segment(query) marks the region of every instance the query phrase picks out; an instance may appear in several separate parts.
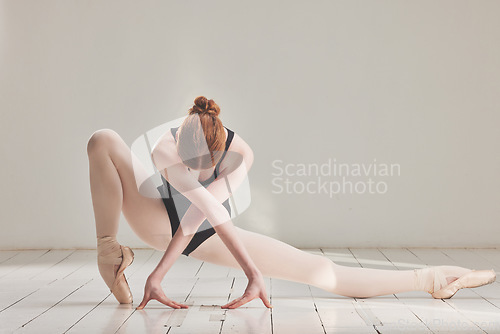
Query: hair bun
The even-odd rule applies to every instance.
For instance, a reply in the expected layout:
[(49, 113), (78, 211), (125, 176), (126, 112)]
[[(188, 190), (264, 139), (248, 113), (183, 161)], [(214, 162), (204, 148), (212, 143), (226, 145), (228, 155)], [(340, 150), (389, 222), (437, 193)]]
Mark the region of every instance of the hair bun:
[(189, 114), (208, 114), (216, 117), (218, 116), (220, 112), (220, 108), (219, 107), (212, 99), (208, 100), (206, 97), (202, 96), (198, 96), (194, 101), (194, 105), (189, 110)]

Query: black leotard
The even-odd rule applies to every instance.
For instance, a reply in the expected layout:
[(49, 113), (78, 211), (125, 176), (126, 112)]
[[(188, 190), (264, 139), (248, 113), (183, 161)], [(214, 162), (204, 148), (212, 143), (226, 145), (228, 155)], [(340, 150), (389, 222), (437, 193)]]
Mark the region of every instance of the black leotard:
[[(172, 235), (173, 236), (177, 230), (183, 217), (191, 203), (187, 198), (180, 193), (161, 175), (163, 185), (156, 187), (162, 196), (162, 199), (167, 211), (170, 220)], [(206, 218), (198, 229), (190, 242), (184, 250), (182, 254), (187, 256), (212, 235), (216, 233), (214, 229)], [(225, 127), (228, 133), (224, 152), (221, 158), (217, 164), (212, 175), (209, 179), (200, 182), (205, 188), (214, 181), (219, 173), (219, 167), (221, 162), (224, 158), (234, 136), (234, 132), (226, 127)], [(228, 211), (231, 214), (229, 199), (226, 199), (222, 204)], [(175, 139), (176, 137), (176, 133), (179, 127), (170, 129)]]

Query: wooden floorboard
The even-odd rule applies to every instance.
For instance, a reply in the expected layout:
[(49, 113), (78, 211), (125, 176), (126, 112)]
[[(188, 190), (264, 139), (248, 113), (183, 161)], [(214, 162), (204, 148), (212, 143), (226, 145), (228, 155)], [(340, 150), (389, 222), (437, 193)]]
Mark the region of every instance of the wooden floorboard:
[[(267, 309), (258, 298), (237, 309), (221, 309), (220, 306), (242, 295), (248, 282), (242, 270), (219, 266), (182, 255), (162, 282), (162, 287), (169, 298), (190, 305), (189, 309), (173, 309), (151, 300), (146, 309), (140, 311), (134, 310), (141, 300), (145, 281), (162, 256), (162, 252), (146, 249), (136, 249), (134, 262), (125, 272), (134, 297), (133, 305), (120, 305), (109, 291), (98, 272), (95, 250), (52, 250), (0, 251), (0, 333), (218, 333), (260, 333), (265, 334), (296, 333), (500, 333), (500, 282), (473, 289), (461, 289), (453, 298), (445, 300), (434, 299), (425, 291), (411, 291), (369, 298), (353, 298), (339, 295), (306, 284), (265, 277), (266, 288), (274, 309)], [(391, 270), (407, 270), (438, 265), (455, 265), (473, 269), (493, 269), (500, 273), (500, 249), (364, 248), (319, 248), (303, 250), (312, 254), (325, 257), (342, 266)]]

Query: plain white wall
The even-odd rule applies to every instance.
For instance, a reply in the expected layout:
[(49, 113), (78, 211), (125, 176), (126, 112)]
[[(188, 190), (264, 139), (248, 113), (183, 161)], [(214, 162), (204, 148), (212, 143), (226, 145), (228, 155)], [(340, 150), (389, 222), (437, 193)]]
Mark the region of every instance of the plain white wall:
[[(272, 236), (298, 247), (398, 247), (402, 246), (499, 247), (500, 131), (500, 42), (500, 1), (286, 1), (116, 1), (0, 1), (0, 85), (2, 180), (0, 220), (0, 248), (95, 248), (95, 231), (88, 176), (87, 141), (95, 130), (108, 127), (118, 132), (129, 145), (141, 134), (172, 119), (183, 117), (198, 94), (213, 98), (221, 107), (221, 121), (245, 139), (255, 151), (255, 162), (249, 176), (252, 193), (251, 207), (233, 222), (238, 226)], [(321, 164), (330, 159), (347, 163), (399, 163), (400, 176), (377, 176), (373, 180), (387, 184), (386, 194), (338, 194), (332, 198), (325, 194), (275, 194), (273, 162)], [(133, 247), (144, 246), (122, 218), (118, 240)], [(315, 176), (289, 176), (292, 182), (314, 181)], [(334, 182), (337, 178), (324, 176), (323, 181)]]

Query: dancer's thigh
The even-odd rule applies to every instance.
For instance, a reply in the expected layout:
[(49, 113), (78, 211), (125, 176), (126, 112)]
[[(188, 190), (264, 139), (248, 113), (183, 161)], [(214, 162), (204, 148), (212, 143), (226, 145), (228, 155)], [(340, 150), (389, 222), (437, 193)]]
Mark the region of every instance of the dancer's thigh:
[[(102, 129), (97, 131), (91, 136), (88, 146), (89, 156), (93, 154), (109, 154), (113, 163), (117, 170), (121, 181), (123, 192), (123, 204), (122, 211), (124, 216), (135, 233), (145, 242), (156, 249), (165, 250), (172, 237), (170, 223), (168, 215), (161, 198), (152, 196), (159, 196), (158, 192), (154, 184), (151, 182), (142, 183), (150, 177), (142, 163), (126, 144), (118, 133), (110, 129)], [(142, 185), (139, 193), (138, 185)]]
[[(271, 237), (254, 232), (245, 230), (239, 227), (235, 226), (238, 235), (255, 264), (264, 276), (284, 279), (307, 283), (311, 283), (311, 277), (325, 277), (326, 274), (331, 278), (332, 268), (332, 262), (327, 257), (306, 252)], [(209, 238), (190, 254), (190, 256), (201, 260), (220, 265), (241, 269), (239, 264), (220, 238), (217, 233)], [(327, 284), (332, 283), (330, 278)]]

